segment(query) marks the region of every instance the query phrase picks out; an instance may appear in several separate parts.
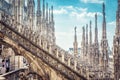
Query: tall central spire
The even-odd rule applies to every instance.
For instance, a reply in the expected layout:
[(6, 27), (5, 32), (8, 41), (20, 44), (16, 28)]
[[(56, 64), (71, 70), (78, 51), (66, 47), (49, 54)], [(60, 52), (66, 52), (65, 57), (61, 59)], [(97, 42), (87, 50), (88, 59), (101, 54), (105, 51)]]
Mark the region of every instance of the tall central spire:
[(76, 31), (77, 27), (75, 27), (74, 30), (75, 31), (74, 40), (73, 47), (74, 45), (74, 55), (75, 57), (78, 53), (78, 49), (77, 36)]
[(103, 33), (102, 31), (102, 38), (105, 39), (106, 39), (106, 24), (105, 11), (105, 4), (103, 2), (103, 22), (102, 27), (103, 25), (102, 29)]

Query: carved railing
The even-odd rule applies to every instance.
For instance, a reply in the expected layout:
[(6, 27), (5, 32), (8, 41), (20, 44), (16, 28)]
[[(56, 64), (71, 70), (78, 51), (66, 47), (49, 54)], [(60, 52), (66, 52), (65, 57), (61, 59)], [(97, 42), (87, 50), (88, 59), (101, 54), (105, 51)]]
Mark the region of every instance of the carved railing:
[(11, 71), (7, 73), (0, 75), (0, 77), (4, 77), (5, 79), (6, 80), (15, 80), (19, 79), (21, 79), (19, 78), (24, 76), (20, 74), (25, 74), (25, 70), (26, 72), (27, 68), (22, 68), (20, 69), (16, 69), (18, 70)]
[[(42, 79), (40, 75), (38, 75), (36, 72), (29, 71), (29, 69), (28, 68), (20, 68), (20, 69), (17, 69), (9, 72), (10, 72), (0, 75), (0, 77), (5, 78), (4, 80), (32, 80), (30, 79), (32, 77), (32, 78), (36, 78), (37, 80), (40, 80)], [(0, 78), (0, 80), (2, 79)], [(3, 80), (3, 79), (2, 80)]]
[(69, 60), (70, 57), (69, 56), (67, 61), (68, 62), (64, 62), (66, 61), (64, 55), (66, 54), (60, 54), (61, 52), (60, 53), (57, 47), (56, 49), (56, 46), (53, 46), (54, 48), (51, 46), (44, 47), (43, 43), (40, 43), (39, 45), (39, 40), (40, 42), (38, 35), (37, 35), (31, 30), (30, 30), (25, 26), (15, 21), (12, 16), (11, 16), (3, 11), (0, 11), (0, 20), (1, 33), (8, 37), (14, 41), (20, 46), (34, 55), (39, 58), (45, 63), (52, 68), (60, 73), (60, 74), (69, 79), (76, 79), (80, 80), (78, 79), (86, 80), (86, 73), (83, 68), (83, 70), (81, 70), (81, 67), (77, 67), (77, 65), (78, 65), (76, 61), (71, 62), (71, 60)]

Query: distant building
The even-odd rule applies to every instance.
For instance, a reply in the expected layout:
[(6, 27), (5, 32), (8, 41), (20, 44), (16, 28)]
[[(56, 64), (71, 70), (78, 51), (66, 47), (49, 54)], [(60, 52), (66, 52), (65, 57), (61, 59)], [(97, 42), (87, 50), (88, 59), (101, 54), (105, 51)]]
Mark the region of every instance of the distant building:
[[(69, 53), (74, 55), (74, 49), (73, 48), (69, 48), (68, 53), (69, 51)], [(80, 54), (80, 50), (82, 49), (78, 48), (78, 56)]]

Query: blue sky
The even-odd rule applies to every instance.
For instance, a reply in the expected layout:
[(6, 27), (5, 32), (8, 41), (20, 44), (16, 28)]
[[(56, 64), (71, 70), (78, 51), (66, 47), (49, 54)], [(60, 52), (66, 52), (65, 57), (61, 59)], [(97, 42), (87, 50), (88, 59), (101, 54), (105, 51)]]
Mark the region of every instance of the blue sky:
[(68, 50), (68, 48), (73, 47), (74, 35), (74, 27), (77, 26), (77, 32), (78, 42), (78, 46), (81, 47), (82, 33), (82, 27), (89, 23), (90, 19), (92, 22), (92, 30), (93, 36), (92, 34), (93, 40), (94, 43), (94, 30), (95, 26), (93, 25), (95, 24), (94, 17), (95, 13), (99, 14), (98, 15), (98, 29), (99, 33), (98, 38), (99, 36), (99, 42), (101, 42), (102, 28), (102, 3), (104, 2), (106, 6), (106, 13), (107, 29), (107, 37), (109, 44), (109, 45), (112, 49), (113, 38), (114, 32), (115, 34), (116, 20), (116, 16), (117, 4), (117, 0), (47, 0), (45, 1), (49, 3), (49, 8), (51, 4), (52, 5), (54, 6), (54, 13), (55, 27), (56, 41), (59, 46), (66, 50)]

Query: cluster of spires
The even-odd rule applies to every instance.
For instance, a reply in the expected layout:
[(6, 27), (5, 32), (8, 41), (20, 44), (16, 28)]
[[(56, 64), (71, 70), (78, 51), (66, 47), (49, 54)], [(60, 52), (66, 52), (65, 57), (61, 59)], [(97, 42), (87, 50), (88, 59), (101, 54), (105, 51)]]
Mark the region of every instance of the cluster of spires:
[[(20, 22), (20, 24), (24, 24), (27, 28), (28, 27), (29, 30), (37, 35), (38, 35), (40, 40), (39, 41), (43, 43), (43, 45), (47, 46), (47, 44), (54, 45), (56, 42), (55, 33), (54, 22), (53, 7), (52, 5), (49, 9), (48, 4), (47, 2), (45, 5), (45, 0), (42, 0), (42, 4), (43, 3), (41, 6), (41, 0), (36, 0), (37, 2), (37, 10), (35, 10), (35, 0), (9, 0), (9, 2), (12, 6), (12, 15), (14, 19), (18, 22)], [(21, 26), (17, 27), (20, 28), (17, 30), (21, 30), (22, 27)], [(42, 9), (41, 7), (42, 5)], [(25, 4), (26, 3), (28, 4)]]
[[(104, 69), (105, 70), (108, 66), (108, 43), (107, 39), (106, 26), (105, 10), (105, 5), (103, 2), (103, 16), (102, 31), (102, 37), (100, 45), (99, 46), (98, 38), (98, 34), (97, 19), (97, 12), (95, 15), (95, 34), (94, 43), (92, 40), (92, 23), (90, 20), (89, 27), (90, 28), (89, 31), (90, 29), (89, 34), (89, 42), (88, 39), (88, 24), (86, 24), (86, 30), (84, 26), (82, 29), (83, 29), (82, 37), (81, 48), (81, 58), (87, 62), (93, 65), (93, 63), (96, 65), (100, 64), (100, 67), (101, 65)], [(74, 55), (77, 55), (78, 53), (78, 45), (76, 35), (77, 37), (76, 32), (76, 27), (75, 29), (75, 37), (73, 47), (74, 45)]]
[[(9, 0), (9, 3), (13, 5), (13, 9), (12, 12), (13, 14), (11, 15), (20, 14), (18, 15), (22, 16), (22, 20), (25, 16), (25, 15), (23, 17), (23, 14), (25, 14), (27, 15), (27, 20), (30, 19), (32, 19), (30, 20), (34, 22), (35, 19), (35, 1), (33, 0), (17, 0), (19, 1), (15, 0)], [(52, 7), (48, 9), (48, 4), (47, 2), (45, 6), (45, 0), (43, 0), (42, 9), (41, 8), (41, 0), (37, 0), (37, 6), (36, 17), (36, 25), (41, 24), (41, 23), (46, 21), (47, 23), (47, 21), (50, 22), (54, 22), (54, 21), (53, 17), (54, 19), (53, 14), (53, 6), (50, 6)], [(27, 7), (25, 4), (27, 1)], [(26, 9), (25, 10), (21, 10), (24, 9), (24, 8), (26, 7)], [(14, 8), (19, 8), (17, 10)], [(35, 23), (32, 23), (34, 24), (35, 24)], [(35, 25), (31, 25), (33, 26)]]
[[(54, 24), (54, 20), (53, 17), (54, 19), (53, 12), (53, 6), (50, 7), (52, 8), (48, 8), (48, 4), (47, 2), (45, 6), (45, 0), (43, 0), (42, 11), (41, 8), (41, 0), (37, 0), (37, 8), (36, 21), (36, 25), (39, 29), (38, 28), (39, 31), (37, 32), (41, 32), (43, 36), (44, 38), (45, 36), (45, 39), (49, 40), (50, 43), (55, 43), (55, 31)], [(34, 7), (33, 3), (34, 5), (34, 0), (28, 0), (29, 3), (28, 6), (32, 5), (32, 7)], [(28, 23), (32, 23), (30, 21), (31, 21), (34, 20), (34, 15), (33, 15), (31, 20), (30, 20), (30, 18)], [(31, 9), (27, 8), (32, 12), (27, 14), (30, 14), (35, 12), (30, 10), (33, 10)], [(33, 27), (32, 30), (34, 30)], [(34, 22), (33, 25), (34, 27)]]
[[(48, 9), (48, 3), (47, 2), (45, 7), (45, 0), (43, 0), (43, 5), (42, 5), (43, 7), (42, 7), (42, 11), (41, 11), (41, 0), (37, 0), (37, 13), (36, 16), (37, 16), (37, 24), (41, 24), (42, 22), (41, 22), (43, 20), (43, 23), (45, 20), (46, 22), (54, 22), (54, 19), (53, 19), (54, 17), (53, 17), (53, 6), (51, 6), (51, 8)], [(35, 8), (35, 6), (34, 6), (34, 0), (28, 0), (28, 8), (30, 8), (29, 6), (31, 6), (32, 5), (33, 8)], [(34, 11), (31, 11), (31, 13), (34, 13)], [(29, 9), (30, 11), (31, 9)], [(30, 14), (29, 12), (28, 14)], [(46, 7), (46, 8), (45, 8)]]

